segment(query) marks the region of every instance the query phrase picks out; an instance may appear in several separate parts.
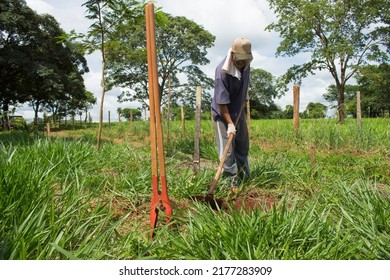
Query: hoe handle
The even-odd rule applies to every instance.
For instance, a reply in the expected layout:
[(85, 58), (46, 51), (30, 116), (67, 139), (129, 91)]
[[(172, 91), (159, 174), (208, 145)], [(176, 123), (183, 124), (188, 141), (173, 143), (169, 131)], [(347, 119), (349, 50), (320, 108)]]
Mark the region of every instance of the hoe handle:
[[(207, 195), (209, 196), (212, 195), (222, 172), (224, 163), (226, 159), (226, 157), (231, 145), (234, 138), (234, 134), (232, 133), (230, 134), (229, 135), (228, 140), (224, 148), (224, 150), (218, 167), (217, 172), (212, 182), (209, 190)], [(235, 125), (236, 127), (241, 116), (243, 109), (245, 105), (245, 102), (244, 102), (241, 108), (237, 118), (235, 122)]]
[(235, 134), (231, 133), (226, 144), (218, 167), (217, 172), (211, 184), (211, 186), (208, 192), (208, 195), (212, 195), (219, 179), (222, 172), (224, 163), (228, 152), (234, 137), (234, 135)]

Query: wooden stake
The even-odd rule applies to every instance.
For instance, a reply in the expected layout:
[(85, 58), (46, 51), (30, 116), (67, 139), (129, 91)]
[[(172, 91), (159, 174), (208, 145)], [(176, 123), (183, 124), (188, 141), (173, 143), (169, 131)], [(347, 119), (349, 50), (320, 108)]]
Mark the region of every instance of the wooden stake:
[(293, 121), (294, 129), (297, 130), (298, 130), (299, 126), (299, 111), (300, 93), (300, 88), (298, 85), (294, 85), (293, 88)]
[(193, 171), (195, 174), (199, 171), (200, 167), (200, 157), (199, 144), (200, 132), (201, 112), (201, 98), (202, 90), (201, 86), (197, 86), (196, 97), (196, 112), (195, 119), (196, 123), (195, 130), (195, 143), (194, 148), (193, 167)]
[(181, 127), (182, 125), (183, 136), (185, 133), (185, 117), (184, 108), (185, 107), (181, 106), (181, 118), (182, 124)]
[(361, 106), (361, 96), (360, 91), (357, 91), (357, 102), (356, 106), (357, 110), (357, 123), (359, 131), (362, 129), (362, 123)]
[(50, 124), (48, 121), (46, 124), (46, 128), (47, 134), (49, 137), (51, 133)]

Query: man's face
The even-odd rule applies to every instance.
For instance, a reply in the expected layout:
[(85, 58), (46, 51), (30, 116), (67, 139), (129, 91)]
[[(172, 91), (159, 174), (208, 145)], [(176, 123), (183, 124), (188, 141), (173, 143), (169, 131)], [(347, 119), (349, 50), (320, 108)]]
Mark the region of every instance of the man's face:
[(233, 63), (238, 69), (242, 70), (242, 68), (243, 68), (247, 65), (248, 61), (246, 60), (238, 60), (235, 55), (236, 54), (232, 53), (232, 57)]

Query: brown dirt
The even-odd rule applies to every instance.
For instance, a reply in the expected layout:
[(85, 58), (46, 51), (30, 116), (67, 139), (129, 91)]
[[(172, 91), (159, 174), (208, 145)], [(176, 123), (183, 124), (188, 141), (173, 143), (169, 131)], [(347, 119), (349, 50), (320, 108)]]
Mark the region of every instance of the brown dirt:
[(52, 131), (51, 130), (50, 135), (62, 136), (65, 136), (67, 134), (63, 131)]
[(266, 191), (260, 190), (252, 190), (252, 191), (245, 195), (234, 200), (234, 204), (237, 209), (242, 209), (244, 206), (244, 209), (248, 212), (254, 209), (259, 209), (265, 211), (272, 209), (275, 205), (277, 205), (280, 200), (280, 197), (279, 197), (274, 194), (265, 192)]
[[(256, 209), (263, 211), (269, 211), (280, 201), (280, 197), (262, 190), (257, 189), (245, 194), (239, 194), (234, 197), (230, 196), (223, 198), (218, 198), (212, 197), (208, 199), (204, 196), (195, 196), (187, 200), (177, 201), (171, 198), (171, 203), (173, 210), (175, 216), (186, 216), (187, 210), (193, 209), (195, 203), (207, 203), (215, 212), (222, 211), (229, 212), (235, 208), (239, 210), (244, 209), (248, 213)], [(91, 202), (90, 211), (102, 203), (107, 203), (107, 210), (111, 212), (115, 220), (118, 220), (127, 215), (127, 216), (117, 229), (119, 234), (123, 236), (130, 232), (134, 231), (134, 226), (138, 226), (139, 231), (145, 233), (145, 237), (148, 237), (150, 232), (150, 201), (140, 202), (136, 204), (125, 197), (114, 196), (107, 194), (101, 198), (97, 198)], [(164, 210), (159, 210), (159, 218), (157, 226), (166, 223), (164, 216)]]
[(252, 212), (255, 208), (263, 211), (267, 211), (271, 209), (276, 205), (277, 205), (280, 199), (277, 195), (269, 193), (259, 189), (255, 189), (246, 194), (232, 194), (225, 198), (216, 198), (212, 195), (206, 196), (194, 196), (190, 198), (195, 202), (199, 202), (207, 204), (213, 209), (218, 211), (220, 210), (224, 211), (228, 211), (235, 208), (238, 210), (244, 209), (247, 212)]

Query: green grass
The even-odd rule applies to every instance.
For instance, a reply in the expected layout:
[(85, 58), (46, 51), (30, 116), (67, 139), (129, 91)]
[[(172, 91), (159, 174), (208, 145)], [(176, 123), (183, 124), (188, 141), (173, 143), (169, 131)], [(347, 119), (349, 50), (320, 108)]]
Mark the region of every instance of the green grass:
[(198, 206), (195, 213), (190, 213), (181, 222), (187, 225), (184, 232), (169, 232), (166, 244), (156, 251), (156, 257), (167, 259), (389, 259), (390, 255), (388, 206), (388, 200), (383, 197), (368, 184), (361, 182), (351, 186), (343, 186), (326, 194), (322, 194), (305, 201), (292, 201), (286, 196), (279, 205), (269, 212), (265, 212), (258, 209), (249, 213), (232, 209), (230, 213), (221, 212), (217, 214), (204, 207)]
[[(215, 174), (218, 160), (210, 121), (202, 121), (200, 147), (202, 169), (196, 175), (192, 171), (192, 158), (194, 142), (194, 123), (188, 120), (184, 130), (179, 122), (170, 122), (170, 138), (164, 130), (165, 155), (169, 194), (173, 202), (174, 214), (170, 224), (165, 224), (161, 216), (154, 240), (149, 239), (149, 204), (151, 193), (150, 147), (148, 141), (149, 124), (145, 122), (115, 123), (104, 127), (101, 150), (96, 150), (97, 126), (63, 130), (48, 137), (41, 134), (30, 135), (22, 132), (0, 133), (0, 259), (390, 259), (390, 121), (386, 119), (364, 119), (362, 131), (358, 131), (355, 120), (348, 119), (343, 126), (332, 120), (302, 120), (299, 131), (292, 131), (292, 120), (260, 120), (251, 122), (251, 147), (249, 160), (253, 176), (243, 184), (241, 195), (253, 193), (269, 195), (278, 198), (276, 206), (266, 211), (260, 207), (248, 212), (234, 208), (216, 212), (206, 205), (192, 202), (188, 197), (206, 193)], [(214, 194), (223, 199), (227, 194), (221, 181)], [(311, 148), (315, 148), (315, 163), (310, 156)]]

